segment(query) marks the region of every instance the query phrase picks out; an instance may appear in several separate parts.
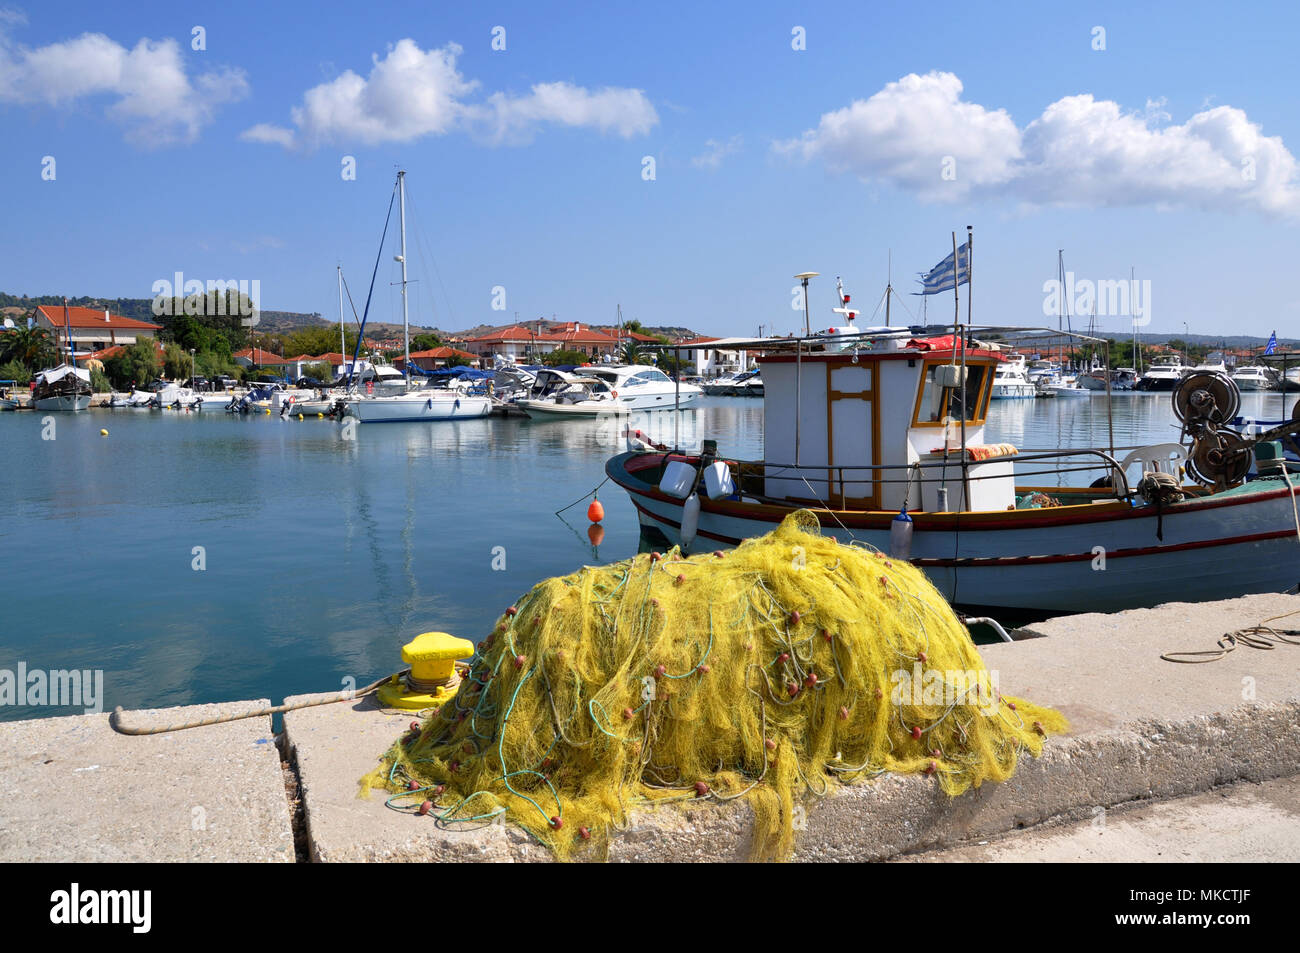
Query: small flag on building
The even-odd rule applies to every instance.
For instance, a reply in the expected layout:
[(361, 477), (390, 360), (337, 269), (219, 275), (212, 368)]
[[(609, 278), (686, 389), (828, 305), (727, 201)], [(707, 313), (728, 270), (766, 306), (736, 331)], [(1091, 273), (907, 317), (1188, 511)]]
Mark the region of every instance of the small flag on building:
[[(954, 255), (950, 254), (927, 273), (918, 273), (923, 286), (922, 291), (912, 293), (918, 295), (927, 295), (954, 290)], [(968, 246), (962, 245), (957, 248), (959, 276), (957, 284), (969, 283)]]
[(1274, 330), (1271, 334), (1264, 352), (1265, 355), (1271, 355), (1275, 352), (1277, 344), (1276, 333)]

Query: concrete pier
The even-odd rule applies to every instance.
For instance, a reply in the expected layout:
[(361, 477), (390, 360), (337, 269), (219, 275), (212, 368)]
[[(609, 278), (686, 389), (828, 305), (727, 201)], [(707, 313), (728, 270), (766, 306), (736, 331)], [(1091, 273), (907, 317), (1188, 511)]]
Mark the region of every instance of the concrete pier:
[[(1206, 604), (1172, 604), (1148, 610), (1057, 618), (1031, 627), (1027, 641), (981, 647), (986, 664), (998, 676), (1002, 692), (1060, 708), (1073, 722), (1070, 735), (1050, 740), (1041, 759), (1025, 758), (1012, 780), (949, 800), (932, 780), (917, 776), (889, 776), (806, 802), (807, 822), (798, 839), (796, 860), (861, 861), (973, 842), (1043, 824), (1096, 817), (1098, 812), (1143, 801), (1184, 796), (1240, 781), (1260, 781), (1300, 774), (1300, 645), (1267, 651), (1240, 648), (1220, 661), (1195, 666), (1161, 661), (1162, 652), (1211, 649), (1226, 632), (1284, 612), (1300, 612), (1300, 596), (1266, 595)], [(303, 787), (310, 854), (316, 860), (547, 861), (550, 855), (513, 827), (490, 826), (471, 831), (440, 829), (435, 821), (387, 810), (378, 792), (371, 801), (356, 799), (357, 781), (405, 728), (411, 717), (387, 714), (367, 702), (302, 710), (286, 715), (287, 740), (295, 753)], [(748, 856), (752, 817), (744, 804), (703, 804), (686, 809), (666, 808), (639, 816), (613, 840), (609, 859), (632, 861), (740, 860)]]
[[(1162, 652), (1210, 650), (1225, 633), (1300, 609), (1298, 596), (1262, 595), (1227, 601), (1058, 618), (1020, 630), (1026, 640), (979, 649), (1003, 692), (1058, 708), (1073, 722), (1070, 735), (1050, 739), (1040, 759), (1024, 758), (1014, 778), (950, 800), (929, 777), (887, 776), (805, 801), (806, 823), (798, 835), (796, 861), (990, 859), (1166, 859), (1153, 849), (1163, 830), (1220, 830), (1219, 837), (1180, 836), (1172, 859), (1240, 859), (1300, 860), (1300, 837), (1262, 836), (1241, 821), (1253, 815), (1270, 832), (1294, 816), (1288, 780), (1300, 773), (1300, 645), (1264, 650), (1243, 647), (1207, 665), (1162, 662)], [(294, 860), (293, 832), (280, 761), (265, 718), (142, 738), (113, 735), (106, 714), (0, 724), (0, 860)], [(310, 860), (549, 862), (550, 855), (513, 825), (486, 825), (473, 830), (442, 828), (435, 819), (386, 809), (381, 791), (359, 800), (357, 783), (412, 720), (412, 714), (387, 712), (367, 699), (289, 712), (285, 717), (285, 750), (300, 785), (303, 811), (300, 830)], [(739, 860), (748, 857), (753, 817), (745, 804), (700, 803), (639, 813), (610, 843), (611, 861)], [(131, 724), (178, 721), (206, 712), (247, 710), (263, 701), (129, 714)], [(1109, 835), (1107, 856), (1096, 833), (1099, 817)], [(1276, 624), (1300, 628), (1300, 615)]]
[[(0, 723), (0, 861), (128, 862), (141, 861), (294, 862), (295, 852), (285, 783), (268, 716), (166, 734), (127, 737), (112, 730), (107, 713)], [(131, 726), (145, 727), (249, 711), (271, 704), (261, 700), (127, 713)]]

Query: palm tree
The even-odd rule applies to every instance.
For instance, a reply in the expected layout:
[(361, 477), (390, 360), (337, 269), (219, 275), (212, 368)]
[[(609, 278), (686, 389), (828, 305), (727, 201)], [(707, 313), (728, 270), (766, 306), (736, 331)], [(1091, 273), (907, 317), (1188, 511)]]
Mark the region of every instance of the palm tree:
[(640, 344), (635, 340), (628, 340), (622, 344), (619, 350), (619, 357), (622, 363), (628, 365), (635, 365), (640, 363), (643, 356), (643, 352)]
[(57, 349), (52, 336), (48, 330), (36, 325), (30, 327), (17, 327), (0, 334), (0, 362), (17, 361), (34, 371), (41, 370), (52, 365), (57, 357)]

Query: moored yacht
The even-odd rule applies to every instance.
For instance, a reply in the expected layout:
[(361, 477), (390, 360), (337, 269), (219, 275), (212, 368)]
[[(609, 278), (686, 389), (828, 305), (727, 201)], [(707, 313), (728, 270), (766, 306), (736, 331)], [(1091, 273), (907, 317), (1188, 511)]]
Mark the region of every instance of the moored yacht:
[(1276, 373), (1269, 367), (1258, 365), (1238, 367), (1231, 375), (1233, 381), (1242, 392), (1274, 390), (1277, 386)]
[(1027, 376), (1024, 356), (1019, 354), (1011, 354), (997, 366), (992, 385), (992, 399), (1023, 399), (1037, 397), (1037, 389)]
[(1174, 387), (1191, 369), (1185, 365), (1178, 359), (1157, 359), (1138, 380), (1136, 389), (1142, 391), (1171, 391)]

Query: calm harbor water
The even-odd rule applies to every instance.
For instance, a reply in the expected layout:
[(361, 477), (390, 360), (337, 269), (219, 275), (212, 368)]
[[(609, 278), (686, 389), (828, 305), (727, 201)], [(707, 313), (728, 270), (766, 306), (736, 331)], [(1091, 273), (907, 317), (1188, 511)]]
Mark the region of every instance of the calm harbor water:
[[(612, 484), (601, 489), (606, 533), (599, 547), (587, 539), (586, 501), (558, 516), (553, 514), (602, 482), (604, 461), (622, 446), (616, 428), (592, 422), (489, 419), (454, 423), (363, 425), (346, 441), (337, 422), (224, 414), (99, 410), (55, 417), (55, 440), (42, 439), (42, 413), (0, 414), (0, 438), (11, 478), (0, 540), (5, 555), (4, 610), (0, 620), (0, 670), (103, 670), (103, 706), (150, 707), (286, 695), (361, 685), (400, 667), (399, 646), (419, 632), (443, 629), (476, 642), (503, 609), (541, 578), (629, 556), (638, 550), (639, 531), (632, 505)], [(986, 438), (1036, 448), (1108, 445), (1105, 400), (1094, 398), (994, 402)], [(762, 452), (762, 400), (707, 398), (697, 409), (634, 424), (671, 443), (677, 426), (684, 447), (713, 436), (726, 456), (758, 459)], [(1114, 444), (1141, 445), (1178, 439), (1168, 395), (1127, 395), (1114, 399)], [(1246, 394), (1242, 413), (1267, 419), (1282, 415), (1280, 395)], [(78, 713), (82, 709), (0, 705), (0, 720)]]

